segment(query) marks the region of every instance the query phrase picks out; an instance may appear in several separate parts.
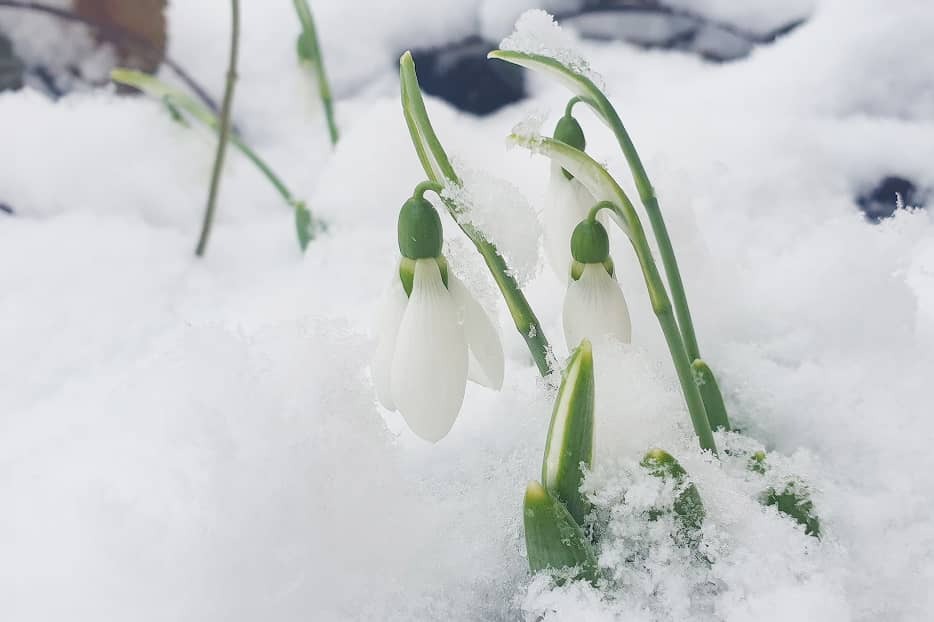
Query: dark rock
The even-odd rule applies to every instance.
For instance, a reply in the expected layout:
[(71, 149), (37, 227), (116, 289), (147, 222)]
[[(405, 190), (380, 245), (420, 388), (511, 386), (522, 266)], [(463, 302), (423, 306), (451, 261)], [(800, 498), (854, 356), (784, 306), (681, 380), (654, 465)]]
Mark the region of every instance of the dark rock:
[(11, 90), (17, 90), (23, 87), (24, 63), (15, 55), (11, 41), (0, 32), (0, 91)]
[(4, 213), (10, 215), (14, 215), (15, 213), (12, 207), (4, 203), (0, 203), (0, 213)]
[(768, 32), (752, 32), (726, 22), (721, 22), (687, 10), (672, 8), (654, 0), (597, 0), (586, 3), (581, 10), (557, 15), (558, 20), (563, 24), (574, 28), (584, 37), (605, 40), (623, 40), (646, 49), (671, 49), (691, 52), (713, 62), (727, 62), (745, 57), (758, 45), (769, 44), (798, 27), (803, 22), (799, 21), (781, 25)]
[(489, 61), (486, 57), (488, 52), (496, 48), (496, 44), (476, 37), (471, 37), (445, 47), (412, 51), (418, 72), (419, 82), (424, 92), (443, 99), (460, 110), (477, 115), (486, 115), (526, 97), (523, 70), (507, 63)]
[(877, 223), (886, 218), (892, 216), (899, 207), (924, 207), (924, 196), (913, 182), (905, 178), (895, 175), (883, 177), (870, 191), (859, 194), (856, 198), (856, 202), (870, 222)]

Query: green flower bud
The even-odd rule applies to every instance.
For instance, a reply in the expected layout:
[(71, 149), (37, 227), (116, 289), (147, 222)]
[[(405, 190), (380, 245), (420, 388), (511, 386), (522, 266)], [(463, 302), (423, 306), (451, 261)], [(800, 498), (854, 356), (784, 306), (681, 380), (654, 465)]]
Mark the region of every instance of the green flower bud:
[[(555, 128), (553, 137), (558, 140), (567, 144), (583, 152), (586, 146), (586, 140), (582, 129), (579, 123), (573, 116), (565, 115), (558, 122)], [(563, 173), (568, 180), (573, 179), (573, 175), (566, 170), (562, 169)]]
[(404, 204), (400, 210), (398, 222), (398, 242), (400, 251), (403, 257), (411, 259), (431, 258), (440, 256), (442, 248), (443, 234), (442, 226), (438, 212), (427, 200), (421, 197), (411, 197)]
[(571, 235), (571, 253), (575, 261), (585, 264), (590, 263), (602, 263), (609, 258), (609, 239), (606, 229), (599, 221), (586, 219), (578, 224)]

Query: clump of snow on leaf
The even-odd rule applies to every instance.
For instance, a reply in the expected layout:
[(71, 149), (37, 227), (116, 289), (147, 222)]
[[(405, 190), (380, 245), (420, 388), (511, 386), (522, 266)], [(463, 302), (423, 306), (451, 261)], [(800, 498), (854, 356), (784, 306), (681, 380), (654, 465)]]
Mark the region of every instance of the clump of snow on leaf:
[(511, 147), (517, 144), (534, 144), (540, 141), (542, 137), (542, 129), (548, 115), (543, 111), (534, 111), (512, 127), (509, 138), (507, 140), (507, 146)]
[(541, 9), (535, 9), (524, 12), (518, 19), (513, 33), (501, 41), (500, 48), (504, 50), (549, 57), (554, 59), (572, 71), (585, 76), (600, 88), (604, 88), (603, 78), (591, 69), (589, 62), (577, 51), (575, 39), (569, 32), (562, 29), (555, 21), (552, 15)]
[(533, 278), (538, 273), (540, 226), (536, 214), (520, 191), (511, 183), (457, 161), (454, 166), (461, 176), (462, 185), (447, 183), (441, 195), (455, 204), (457, 221), (475, 227), (493, 244), (506, 261), (512, 275), (521, 286)]

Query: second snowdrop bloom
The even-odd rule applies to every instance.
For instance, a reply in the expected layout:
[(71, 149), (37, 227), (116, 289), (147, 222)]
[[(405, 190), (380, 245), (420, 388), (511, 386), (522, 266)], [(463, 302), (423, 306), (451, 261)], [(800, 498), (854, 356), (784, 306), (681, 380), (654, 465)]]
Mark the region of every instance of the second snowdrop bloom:
[[(543, 242), (547, 259), (554, 272), (563, 280), (567, 277), (567, 271), (572, 259), (568, 242), (576, 225), (584, 219), (595, 202), (593, 195), (576, 179), (558, 164), (552, 163), (542, 218), (543, 224)], [(558, 121), (553, 137), (580, 150), (584, 150), (586, 143), (582, 129), (574, 117), (566, 114)]]
[(379, 400), (387, 409), (399, 411), (412, 431), (425, 440), (437, 442), (450, 431), (463, 403), (467, 378), (498, 391), (503, 383), (504, 355), (498, 332), (483, 309), (459, 279), (448, 270), (447, 262), (442, 255), (442, 227), (437, 211), (427, 200), (417, 194), (404, 204), (399, 217), (399, 246), (402, 257), (381, 308), (378, 330), (378, 345), (372, 368)]
[(580, 222), (574, 230), (570, 244), (573, 260), (571, 264), (571, 277), (566, 293), (563, 308), (563, 325), (567, 345), (577, 344), (585, 339), (596, 340), (608, 337), (627, 343), (631, 341), (631, 323), (627, 305), (622, 291), (615, 277), (613, 264), (609, 254), (609, 242), (606, 230), (600, 222), (588, 218)]

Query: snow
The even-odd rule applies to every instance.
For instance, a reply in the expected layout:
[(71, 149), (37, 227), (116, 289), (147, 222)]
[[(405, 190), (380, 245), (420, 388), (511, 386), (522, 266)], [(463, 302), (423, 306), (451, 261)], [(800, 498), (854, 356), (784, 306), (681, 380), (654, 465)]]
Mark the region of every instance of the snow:
[(602, 77), (592, 70), (588, 61), (577, 52), (575, 40), (571, 33), (561, 28), (550, 14), (540, 9), (534, 9), (524, 12), (517, 21), (514, 32), (500, 42), (500, 49), (550, 57), (556, 60), (573, 71), (583, 74), (594, 82), (599, 87), (603, 89), (604, 85)]
[[(319, 108), (293, 55), (297, 26), (289, 4), (245, 3), (243, 63), (233, 114), (246, 139), (332, 229), (299, 255), (289, 209), (240, 153), (229, 151), (215, 230), (205, 260), (193, 259), (214, 145), (209, 132), (175, 124), (158, 103), (98, 89), (51, 102), (34, 92), (0, 94), (0, 197), (17, 215), (0, 214), (0, 498), (0, 619), (21, 621), (101, 620), (545, 620), (924, 620), (934, 608), (934, 459), (929, 387), (934, 353), (934, 221), (927, 210), (903, 210), (876, 226), (866, 222), (853, 204), (856, 192), (888, 174), (906, 175), (924, 190), (934, 185), (934, 21), (924, 3), (827, 0), (803, 3), (710, 2), (694, 6), (749, 28), (807, 14), (807, 24), (739, 62), (715, 66), (683, 53), (640, 50), (624, 43), (572, 41), (580, 56), (600, 72), (652, 176), (682, 267), (703, 353), (717, 374), (739, 435), (719, 435), (721, 464), (698, 453), (668, 354), (627, 241), (615, 236), (612, 257), (632, 315), (633, 344), (597, 352), (597, 459), (586, 484), (607, 531), (599, 558), (613, 580), (605, 590), (528, 576), (521, 522), (523, 486), (538, 476), (554, 390), (539, 377), (479, 258), (447, 216), (445, 253), (499, 322), (507, 359), (505, 385), (499, 394), (471, 384), (453, 431), (437, 445), (425, 444), (377, 405), (367, 365), (373, 351), (372, 316), (396, 257), (397, 210), (423, 177), (399, 110), (396, 61), (402, 48), (459, 39), (479, 27), (478, 13), (494, 23), (495, 3), (417, 2), (404, 11), (384, 3), (313, 2), (335, 91), (342, 141), (332, 152)], [(543, 109), (560, 114), (569, 94), (558, 85), (535, 79), (531, 98), (484, 119), (465, 116), (432, 97), (426, 102), (439, 136), (458, 164), (484, 223), (502, 221), (502, 243), (516, 259), (529, 299), (560, 358), (562, 282), (535, 265), (534, 215), (547, 185), (548, 161), (502, 145), (511, 126)], [(708, 510), (702, 539), (710, 567), (669, 544), (663, 523), (642, 520), (641, 510), (672, 494), (636, 466), (647, 449), (658, 446), (675, 455), (695, 481)], [(222, 87), (227, 22), (213, 2), (170, 2), (170, 53), (215, 93)], [(818, 542), (755, 498), (764, 486), (793, 475), (808, 483), (826, 535)], [(606, 129), (578, 105), (590, 151), (633, 193), (624, 161)], [(767, 448), (773, 469), (763, 480), (746, 471), (742, 455)], [(60, 44), (65, 51), (86, 45), (67, 28)], [(541, 15), (528, 21), (530, 32), (552, 28)], [(645, 564), (619, 562), (637, 550)]]

